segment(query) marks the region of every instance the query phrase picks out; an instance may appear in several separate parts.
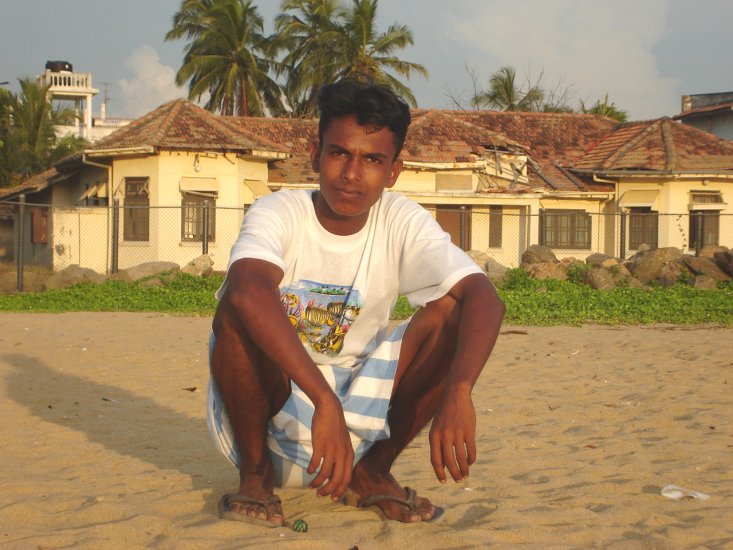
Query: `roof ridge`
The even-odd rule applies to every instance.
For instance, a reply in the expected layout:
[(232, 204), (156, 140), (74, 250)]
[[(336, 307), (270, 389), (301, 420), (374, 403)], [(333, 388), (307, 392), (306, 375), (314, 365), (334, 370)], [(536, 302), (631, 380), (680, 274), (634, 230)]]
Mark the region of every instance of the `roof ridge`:
[(236, 131), (249, 138), (253, 144), (270, 146), (277, 150), (281, 150), (285, 149), (282, 144), (278, 143), (267, 138), (259, 135), (249, 129), (246, 125), (246, 121), (252, 119), (265, 120), (269, 122), (278, 121), (282, 119), (292, 123), (292, 119), (287, 119), (283, 117), (251, 117), (238, 116), (234, 117), (218, 117), (217, 120), (220, 124), (225, 125), (231, 130)]
[(178, 114), (188, 102), (179, 99), (170, 102), (171, 108), (166, 113), (165, 109), (162, 113), (162, 120), (155, 132), (154, 132), (150, 141), (154, 143), (159, 142), (167, 133), (167, 131), (175, 121)]
[(671, 171), (675, 169), (678, 163), (678, 157), (674, 138), (672, 129), (670, 127), (671, 120), (667, 117), (663, 117), (661, 120), (660, 127), (662, 136), (662, 140), (665, 153), (665, 170)]
[(659, 125), (661, 119), (657, 119), (651, 123), (620, 147), (601, 164), (600, 169), (608, 169), (612, 164), (614, 162), (620, 161), (631, 149), (637, 145), (650, 134), (654, 132), (654, 128)]

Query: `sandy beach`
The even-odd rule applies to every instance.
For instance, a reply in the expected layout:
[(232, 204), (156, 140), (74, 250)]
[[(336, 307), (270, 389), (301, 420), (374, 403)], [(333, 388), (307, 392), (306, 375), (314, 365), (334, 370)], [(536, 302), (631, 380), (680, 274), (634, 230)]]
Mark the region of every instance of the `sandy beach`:
[[(133, 313), (73, 313), (65, 314), (0, 314), (0, 419), (0, 545), (9, 548), (255, 548), (267, 545), (293, 549), (460, 548), (733, 548), (733, 329), (714, 327), (506, 327), (474, 392), (478, 423), (478, 457), (468, 484), (438, 484), (430, 467), (426, 433), (418, 437), (394, 466), (396, 477), (447, 510), (437, 523), (408, 525), (380, 521), (375, 514), (316, 497), (311, 490), (280, 490), (288, 520), (306, 519), (310, 531), (301, 534), (287, 528), (265, 529), (217, 518), (216, 504), (221, 494), (235, 489), (237, 473), (215, 450), (206, 429), (204, 410), (208, 373), (206, 344), (210, 319)], [(660, 493), (668, 483), (708, 494), (711, 498), (671, 500)]]

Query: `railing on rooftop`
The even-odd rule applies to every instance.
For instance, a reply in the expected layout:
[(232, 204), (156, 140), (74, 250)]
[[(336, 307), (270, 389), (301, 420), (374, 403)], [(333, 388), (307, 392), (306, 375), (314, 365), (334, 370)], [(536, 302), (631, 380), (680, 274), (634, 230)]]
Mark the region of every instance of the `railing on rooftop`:
[(37, 83), (42, 86), (50, 86), (56, 89), (62, 88), (75, 89), (90, 89), (92, 86), (92, 73), (53, 72), (47, 69), (42, 75), (37, 78)]

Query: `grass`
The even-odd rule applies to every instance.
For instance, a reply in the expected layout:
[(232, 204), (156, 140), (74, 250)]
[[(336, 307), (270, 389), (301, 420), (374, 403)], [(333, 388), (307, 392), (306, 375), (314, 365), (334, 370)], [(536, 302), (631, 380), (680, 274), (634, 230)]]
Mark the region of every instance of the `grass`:
[[(499, 293), (507, 307), (505, 323), (509, 324), (534, 326), (545, 325), (577, 325), (589, 323), (632, 325), (657, 323), (676, 324), (713, 324), (733, 326), (733, 283), (729, 282), (720, 286), (719, 290), (698, 290), (683, 284), (667, 289), (652, 287), (643, 289), (619, 288), (609, 291), (598, 291), (574, 282), (550, 280), (532, 280), (513, 269)], [(122, 311), (155, 312), (189, 315), (212, 316), (216, 303), (214, 294), (222, 281), (222, 275), (200, 278), (181, 273), (159, 286), (151, 285), (145, 282), (125, 283), (118, 281), (108, 281), (102, 284), (80, 284), (68, 289), (0, 295), (0, 311), (11, 312)], [(405, 298), (401, 296), (391, 316), (396, 319), (407, 318), (413, 311)]]

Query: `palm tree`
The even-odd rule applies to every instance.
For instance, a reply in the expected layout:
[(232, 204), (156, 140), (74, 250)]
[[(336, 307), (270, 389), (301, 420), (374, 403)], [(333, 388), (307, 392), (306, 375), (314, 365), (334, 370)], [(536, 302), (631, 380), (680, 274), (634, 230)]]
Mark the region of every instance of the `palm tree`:
[(581, 112), (591, 114), (598, 114), (618, 121), (624, 124), (628, 119), (628, 115), (626, 111), (617, 107), (614, 102), (609, 103), (608, 98), (608, 94), (606, 94), (602, 103), (599, 99), (590, 107), (586, 108), (585, 104), (581, 99)]
[(413, 106), (418, 105), (410, 89), (386, 70), (408, 78), (413, 71), (427, 78), (428, 70), (420, 64), (404, 61), (394, 56), (393, 52), (413, 44), (412, 34), (407, 26), (394, 23), (383, 33), (378, 33), (376, 26), (376, 19), (378, 0), (352, 0), (352, 7), (346, 15), (343, 27), (345, 40), (339, 53), (342, 57), (343, 68), (336, 74), (337, 78), (351, 78), (361, 81), (386, 85), (401, 96)]
[(40, 87), (29, 79), (19, 79), (21, 93), (17, 96), (5, 92), (0, 98), (1, 113), (0, 118), (0, 185), (12, 185), (29, 176), (43, 171), (62, 156), (73, 153), (83, 148), (85, 141), (78, 139), (68, 138), (58, 139), (54, 128), (75, 115), (68, 109), (59, 110), (53, 108), (47, 94), (48, 87)]
[(269, 75), (273, 62), (267, 55), (269, 45), (268, 40), (263, 34), (263, 20), (251, 0), (183, 0), (180, 11), (174, 16), (174, 25), (165, 38), (169, 40), (187, 36), (190, 41), (186, 47), (183, 63), (176, 75), (176, 82), (180, 87), (189, 82), (189, 99), (197, 100), (206, 95), (210, 96), (205, 106), (208, 110), (217, 111), (225, 115), (262, 116), (269, 114), (280, 114), (282, 110), (281, 94), (278, 85)]
[(175, 40), (184, 38), (189, 39), (193, 39), (205, 31), (205, 20), (208, 13), (213, 8), (214, 0), (183, 0), (179, 10), (174, 16), (172, 29), (165, 36), (165, 40)]
[(317, 94), (321, 84), (335, 80), (336, 70), (334, 55), (334, 49), (343, 33), (339, 23), (347, 13), (337, 0), (284, 0), (281, 5), (281, 12), (275, 19), (275, 34), (273, 38), (273, 51), (285, 50), (287, 52), (276, 68), (278, 75), (286, 74), (287, 78), (283, 88), (293, 116), (314, 116), (317, 110)]
[(376, 23), (378, 0), (351, 0), (351, 8), (343, 8), (338, 0), (285, 0), (281, 7), (283, 13), (276, 20), (276, 49), (289, 51), (282, 60), (279, 70), (287, 73), (286, 94), (294, 103), (293, 112), (303, 114), (315, 114), (317, 90), (325, 83), (344, 78), (349, 78), (364, 82), (387, 85), (415, 107), (417, 103), (410, 89), (391, 73), (407, 77), (415, 72), (427, 78), (428, 72), (422, 65), (402, 60), (395, 56), (394, 52), (414, 43), (411, 32), (405, 25), (392, 24), (384, 33), (377, 32)]
[(515, 69), (510, 66), (505, 66), (491, 76), (488, 90), (476, 94), (471, 101), (472, 105), (476, 107), (488, 107), (503, 111), (536, 111), (542, 108), (545, 93), (539, 85), (528, 85), (526, 91), (517, 87)]

